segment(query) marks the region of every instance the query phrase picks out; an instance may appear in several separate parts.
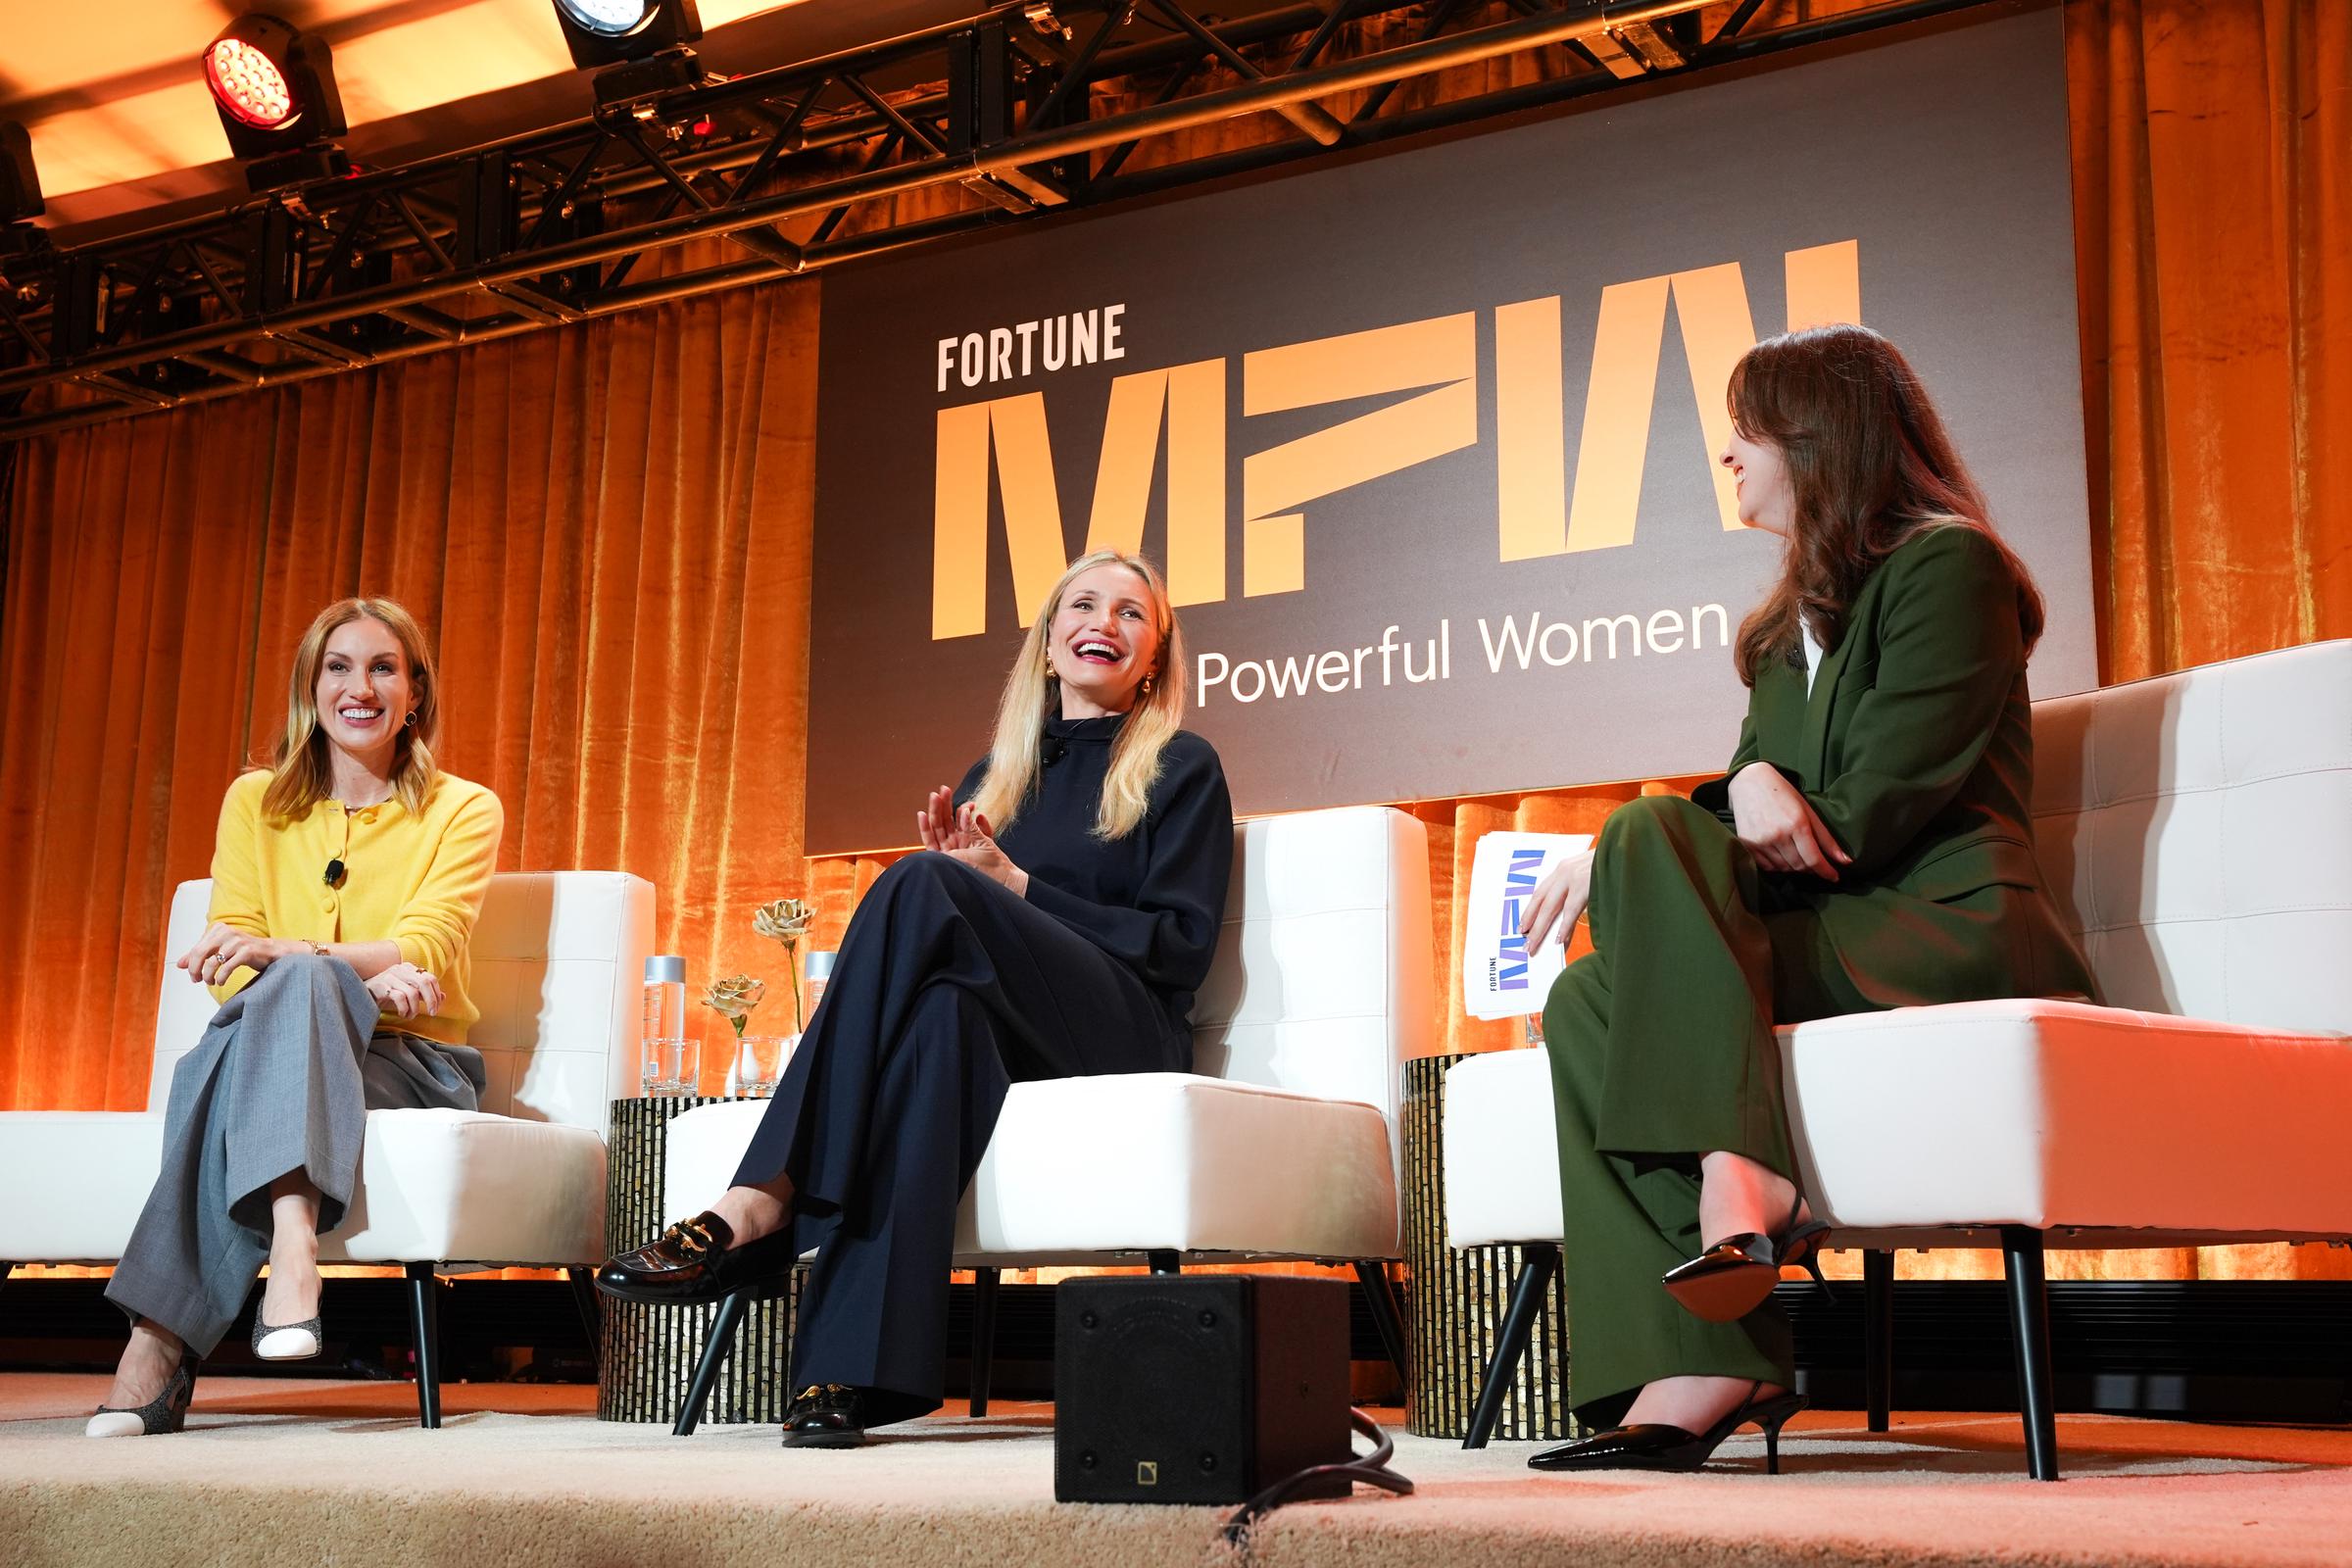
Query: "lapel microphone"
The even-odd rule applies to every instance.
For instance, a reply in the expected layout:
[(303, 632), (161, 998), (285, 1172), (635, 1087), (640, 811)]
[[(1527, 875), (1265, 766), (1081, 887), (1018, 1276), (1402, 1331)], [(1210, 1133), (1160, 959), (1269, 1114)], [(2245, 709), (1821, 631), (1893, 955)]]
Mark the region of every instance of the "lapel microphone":
[(1062, 739), (1051, 737), (1045, 740), (1041, 749), (1044, 765), (1050, 767), (1060, 761), (1067, 753), (1067, 745)]
[(323, 880), (326, 886), (339, 887), (345, 876), (346, 870), (345, 862), (339, 858), (330, 858), (325, 867)]

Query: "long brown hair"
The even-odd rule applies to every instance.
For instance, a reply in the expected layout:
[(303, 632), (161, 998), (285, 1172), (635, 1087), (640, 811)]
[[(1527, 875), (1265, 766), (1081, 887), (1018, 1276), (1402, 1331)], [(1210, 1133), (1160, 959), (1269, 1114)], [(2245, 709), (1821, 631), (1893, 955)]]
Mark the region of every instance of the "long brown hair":
[(1071, 581), (1097, 565), (1118, 564), (1142, 580), (1161, 643), (1151, 690), (1140, 693), (1113, 746), (1102, 786), (1093, 836), (1105, 840), (1121, 839), (1142, 822), (1150, 789), (1158, 776), (1162, 752), (1180, 727), (1184, 710), (1187, 662), (1181, 629), (1159, 571), (1143, 556), (1109, 549), (1091, 552), (1073, 561), (1054, 587), (1029, 629), (1002, 694), (988, 770), (972, 801), (1000, 834), (1025, 805), (1038, 777), (1044, 723), (1059, 715), (1058, 684), (1051, 672), (1047, 650), (1053, 621)]
[(398, 800), (411, 814), (421, 814), (439, 778), (432, 749), (438, 734), (438, 680), (429, 648), (415, 618), (399, 604), (383, 598), (354, 598), (334, 602), (319, 612), (300, 639), (291, 669), (285, 728), (274, 749), (271, 779), (262, 799), (265, 815), (281, 822), (300, 819), (332, 790), (326, 738), (319, 724), (317, 704), (318, 684), (328, 639), (335, 630), (365, 616), (388, 626), (402, 647), (416, 701), (414, 724), (397, 728), (391, 780)]
[(1728, 393), (1732, 420), (1743, 438), (1771, 443), (1783, 457), (1793, 491), (1794, 514), (1779, 580), (1767, 598), (1743, 620), (1736, 644), (1736, 667), (1748, 686), (1771, 662), (1796, 660), (1804, 623), (1826, 651), (1840, 643), (1852, 603), (1877, 565), (1923, 526), (1963, 526), (1981, 532), (2005, 559), (2016, 580), (2024, 644), (2030, 653), (2043, 627), (2043, 604), (2027, 568), (1990, 526), (1984, 499), (1957, 454), (1916, 372), (1889, 340), (1861, 325), (1833, 323), (1759, 341), (1733, 370)]

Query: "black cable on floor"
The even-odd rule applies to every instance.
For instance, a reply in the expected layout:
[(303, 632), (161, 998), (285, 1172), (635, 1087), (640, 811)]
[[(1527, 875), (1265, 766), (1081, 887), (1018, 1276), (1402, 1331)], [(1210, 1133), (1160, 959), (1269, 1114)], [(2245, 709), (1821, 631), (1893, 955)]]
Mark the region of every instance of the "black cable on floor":
[(1250, 1529), (1258, 1518), (1287, 1501), (1305, 1485), (1322, 1478), (1343, 1477), (1403, 1495), (1414, 1492), (1413, 1482), (1388, 1467), (1395, 1446), (1382, 1427), (1360, 1408), (1350, 1408), (1350, 1423), (1355, 1433), (1374, 1443), (1374, 1452), (1348, 1460), (1307, 1467), (1278, 1481), (1248, 1500), (1224, 1525), (1221, 1536), (1228, 1544), (1242, 1545)]

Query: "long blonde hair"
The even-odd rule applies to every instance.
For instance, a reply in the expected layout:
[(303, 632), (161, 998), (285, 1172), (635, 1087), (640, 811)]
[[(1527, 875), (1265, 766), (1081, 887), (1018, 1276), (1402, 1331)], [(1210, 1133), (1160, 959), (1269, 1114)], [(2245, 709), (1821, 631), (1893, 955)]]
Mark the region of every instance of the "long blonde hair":
[(1133, 831), (1146, 814), (1149, 793), (1159, 772), (1163, 750), (1182, 725), (1187, 668), (1182, 635), (1159, 571), (1144, 557), (1106, 548), (1086, 554), (1068, 565), (1033, 621), (1001, 697), (988, 770), (972, 801), (999, 833), (1013, 820), (1034, 790), (1041, 766), (1040, 748), (1046, 720), (1059, 715), (1058, 681), (1051, 672), (1048, 645), (1053, 622), (1072, 579), (1096, 566), (1117, 564), (1144, 581), (1160, 639), (1158, 662), (1118, 734), (1106, 771), (1093, 836), (1114, 841)]
[(403, 649), (416, 701), (414, 723), (397, 728), (391, 780), (398, 800), (411, 814), (421, 814), (439, 779), (432, 749), (438, 734), (438, 679), (429, 648), (415, 618), (399, 604), (383, 598), (352, 598), (331, 603), (314, 619), (299, 642), (291, 669), (285, 728), (274, 750), (271, 778), (262, 799), (265, 815), (281, 822), (301, 818), (332, 790), (326, 739), (318, 719), (317, 689), (327, 641), (334, 631), (364, 616), (389, 627)]

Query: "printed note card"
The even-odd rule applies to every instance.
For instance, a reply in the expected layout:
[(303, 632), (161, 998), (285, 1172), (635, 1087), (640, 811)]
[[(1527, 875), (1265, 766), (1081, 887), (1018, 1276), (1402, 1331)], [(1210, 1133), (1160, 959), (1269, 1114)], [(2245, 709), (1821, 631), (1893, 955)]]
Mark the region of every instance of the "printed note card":
[(1481, 837), (1476, 848), (1467, 908), (1462, 980), (1465, 1011), (1481, 1019), (1499, 1019), (1541, 1012), (1552, 982), (1565, 966), (1565, 948), (1555, 940), (1531, 953), (1518, 928), (1541, 879), (1567, 856), (1591, 852), (1593, 836), (1493, 831)]

